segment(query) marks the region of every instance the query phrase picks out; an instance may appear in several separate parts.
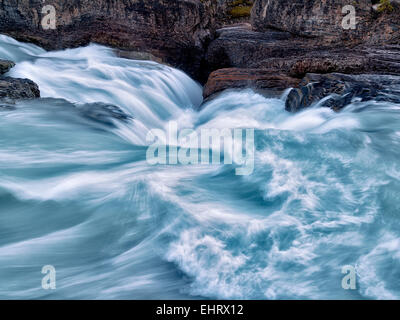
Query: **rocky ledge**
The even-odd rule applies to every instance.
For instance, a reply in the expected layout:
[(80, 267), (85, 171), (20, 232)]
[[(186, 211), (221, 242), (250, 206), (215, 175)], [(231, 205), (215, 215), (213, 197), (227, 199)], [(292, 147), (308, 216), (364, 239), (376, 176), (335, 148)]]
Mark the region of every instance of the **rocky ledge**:
[(286, 74), (281, 74), (274, 71), (262, 69), (254, 69), (228, 68), (226, 69), (220, 69), (211, 73), (208, 81), (205, 85), (203, 95), (205, 99), (209, 99), (215, 94), (224, 90), (233, 88), (238, 89), (251, 88), (260, 93), (270, 96), (280, 96), (286, 88), (296, 87), (300, 83), (300, 79), (298, 79), (291, 77)]

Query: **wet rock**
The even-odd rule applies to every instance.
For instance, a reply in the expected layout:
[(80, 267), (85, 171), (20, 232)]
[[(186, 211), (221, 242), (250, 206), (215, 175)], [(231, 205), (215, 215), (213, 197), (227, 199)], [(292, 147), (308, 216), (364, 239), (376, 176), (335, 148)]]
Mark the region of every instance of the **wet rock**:
[[(302, 79), (307, 73), (317, 73), (324, 74), (333, 73), (356, 74), (383, 74), (400, 75), (400, 45), (394, 44), (390, 45), (372, 46), (361, 45), (354, 47), (343, 47), (324, 45), (320, 43), (318, 39), (311, 39), (295, 36), (287, 32), (272, 30), (261, 32), (252, 31), (250, 25), (243, 24), (238, 26), (222, 28), (218, 30), (216, 39), (210, 43), (206, 57), (210, 74), (209, 80), (205, 88), (204, 96), (208, 97), (212, 93), (220, 90), (219, 87), (226, 89), (230, 84), (232, 88), (250, 86), (254, 86), (255, 70), (259, 70), (258, 74), (275, 74), (282, 77)], [(214, 73), (214, 70), (238, 68), (243, 69), (239, 78), (235, 82), (235, 76), (229, 77), (225, 70)], [(245, 69), (251, 70), (247, 79)]]
[(292, 112), (296, 112), (312, 105), (320, 101), (322, 107), (328, 107), (336, 111), (339, 111), (356, 99), (359, 101), (367, 101), (372, 100), (396, 103), (400, 103), (400, 76), (363, 74), (361, 75), (350, 75), (334, 73), (325, 75), (317, 74), (308, 74), (302, 81), (299, 88), (292, 89), (288, 95), (286, 102), (286, 110)]
[(16, 110), (16, 109), (15, 105), (11, 104), (0, 104), (0, 112), (3, 111), (11, 111)]
[(32, 99), (40, 97), (40, 93), (38, 85), (32, 81), (27, 79), (18, 79), (7, 77), (3, 78), (0, 78), (0, 100), (9, 100), (28, 99)]
[(125, 122), (133, 118), (133, 117), (127, 114), (119, 107), (114, 105), (99, 102), (92, 103), (77, 105), (73, 105), (79, 112), (83, 116), (88, 119), (105, 125), (114, 126), (113, 119)]
[(0, 75), (4, 74), (10, 70), (11, 68), (15, 66), (15, 63), (11, 61), (5, 60), (0, 60)]
[(278, 74), (269, 70), (255, 69), (227, 68), (229, 69), (221, 69), (216, 71), (211, 74), (205, 86), (203, 95), (206, 99), (217, 93), (230, 88), (250, 88), (270, 96), (279, 96), (285, 89), (299, 85), (300, 80), (288, 76), (284, 74)]
[(254, 0), (213, 0), (215, 8), (215, 12), (216, 26), (219, 27), (235, 24), (237, 23), (250, 22), (250, 18), (251, 12), (254, 2)]

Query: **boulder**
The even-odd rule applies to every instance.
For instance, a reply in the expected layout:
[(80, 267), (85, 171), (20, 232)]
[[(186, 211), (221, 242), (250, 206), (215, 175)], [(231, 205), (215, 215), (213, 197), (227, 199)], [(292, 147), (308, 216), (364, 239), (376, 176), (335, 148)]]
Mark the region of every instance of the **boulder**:
[(351, 75), (334, 73), (325, 75), (317, 74), (308, 74), (302, 81), (299, 87), (291, 90), (288, 95), (286, 102), (286, 110), (292, 112), (296, 112), (312, 105), (320, 101), (322, 107), (329, 107), (335, 111), (339, 111), (355, 99), (359, 101), (367, 101), (371, 100), (395, 103), (400, 103), (400, 76), (363, 74), (361, 75)]
[(306, 73), (379, 73), (400, 74), (400, 45), (396, 44), (377, 45), (360, 45), (353, 47), (334, 46), (323, 44), (317, 39), (311, 39), (292, 35), (288, 32), (270, 30), (263, 32), (252, 31), (250, 25), (239, 25), (241, 26), (223, 28), (217, 31), (215, 40), (211, 42), (207, 50), (206, 59), (210, 72), (223, 68), (259, 68), (289, 74), (290, 76), (302, 78)]
[(5, 60), (0, 60), (0, 75), (4, 74), (10, 70), (11, 68), (15, 66), (15, 63), (11, 61)]
[(0, 100), (5, 101), (15, 100), (20, 99), (31, 99), (40, 97), (40, 93), (38, 85), (32, 81), (27, 79), (18, 79), (7, 77), (3, 78), (0, 78)]

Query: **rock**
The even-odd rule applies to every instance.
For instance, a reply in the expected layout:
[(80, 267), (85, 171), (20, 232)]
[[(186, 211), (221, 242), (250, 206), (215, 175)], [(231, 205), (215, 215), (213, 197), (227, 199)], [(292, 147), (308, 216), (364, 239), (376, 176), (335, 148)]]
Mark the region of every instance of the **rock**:
[[(39, 88), (33, 81), (26, 79), (17, 79), (9, 77), (1, 77), (1, 75), (7, 73), (12, 67), (16, 66), (14, 62), (6, 60), (0, 60), (0, 101), (12, 101), (18, 99), (28, 99), (40, 97), (40, 93)], [(1, 104), (0, 106), (1, 110), (10, 110), (15, 107), (5, 104)]]
[(40, 93), (38, 85), (32, 81), (27, 79), (16, 79), (8, 77), (0, 78), (0, 100), (9, 101), (7, 100), (27, 99), (31, 99), (40, 97)]
[(0, 60), (0, 75), (4, 74), (10, 70), (11, 68), (15, 66), (15, 63), (11, 61), (5, 60)]
[(0, 112), (3, 111), (12, 111), (16, 110), (16, 109), (15, 105), (9, 104), (0, 104)]
[(127, 114), (119, 107), (114, 105), (98, 102), (95, 103), (91, 103), (76, 105), (72, 105), (77, 109), (81, 115), (90, 120), (106, 125), (110, 126), (114, 126), (113, 119), (125, 122), (133, 118), (133, 117)]
[[(0, 32), (11, 36), (19, 40), (33, 42), (47, 49), (61, 49), (86, 45), (90, 42), (94, 42), (129, 51), (147, 52), (167, 63), (184, 70), (196, 79), (200, 78), (204, 48), (212, 35), (215, 19), (211, 13), (211, 8), (214, 0), (120, 0), (116, 1), (100, 0), (76, 0), (72, 1), (56, 0), (46, 3), (41, 0), (3, 0), (0, 9)], [(41, 23), (43, 17), (42, 8), (47, 4), (54, 5), (56, 12), (56, 29), (43, 30)]]
[(308, 107), (324, 98), (330, 97), (320, 103), (322, 107), (328, 107), (336, 111), (339, 111), (355, 99), (362, 101), (367, 101), (371, 100), (380, 101), (385, 101), (395, 103), (400, 103), (400, 76), (363, 74), (361, 75), (350, 75), (334, 73), (325, 75), (317, 74), (308, 74), (302, 81), (299, 88), (293, 89), (289, 92), (286, 102), (286, 110), (292, 112), (298, 111)]
[(217, 38), (210, 43), (207, 51), (206, 58), (210, 72), (217, 69), (234, 67), (239, 68), (261, 68), (289, 74), (290, 76), (302, 78), (307, 73), (387, 73), (400, 75), (400, 45), (391, 45), (371, 46), (361, 45), (354, 47), (348, 47), (323, 45), (316, 39), (311, 39), (294, 36), (287, 32), (282, 32), (271, 30), (263, 32), (254, 32), (248, 24), (234, 27), (223, 28), (217, 31)]
[(214, 0), (216, 25), (217, 27), (221, 27), (234, 24), (246, 22), (250, 22), (251, 9), (252, 9), (255, 0)]
[[(237, 26), (218, 29), (216, 39), (211, 42), (208, 48), (206, 56), (208, 70), (211, 74), (203, 95), (207, 97), (221, 88), (226, 89), (229, 85), (236, 87), (254, 86), (254, 70), (265, 70), (258, 74), (274, 73), (280, 76), (302, 79), (308, 73), (382, 74), (400, 75), (400, 45), (382, 45), (378, 46), (366, 45), (359, 45), (355, 47), (343, 47), (324, 45), (319, 43), (318, 39), (312, 39), (295, 36), (287, 32), (272, 30), (261, 32), (252, 31), (250, 25), (243, 24)], [(211, 73), (215, 70), (237, 68), (243, 69), (240, 73), (239, 80), (235, 83), (236, 74), (230, 75), (224, 72)], [(245, 69), (250, 70), (247, 80)]]
[[(350, 2), (347, 0), (256, 0), (252, 12), (251, 20), (255, 31), (265, 31), (269, 28), (274, 28), (279, 30), (286, 31), (299, 36), (318, 38), (321, 43), (338, 43), (348, 45), (352, 45), (364, 43), (372, 44), (399, 43), (400, 39), (400, 35), (398, 31), (400, 26), (400, 7), (397, 3), (393, 3), (394, 9), (391, 13), (375, 13), (372, 8), (373, 5), (371, 0), (360, 0)], [(356, 28), (347, 30), (342, 27), (343, 18), (347, 15), (348, 11), (342, 14), (342, 10), (346, 5), (350, 5), (354, 6), (357, 18)]]
[(237, 67), (238, 68), (251, 68), (253, 64), (274, 56), (282, 58), (282, 51), (287, 49), (287, 53), (291, 51), (295, 54), (298, 53), (298, 47), (293, 47), (293, 42), (288, 40), (293, 38), (289, 33), (272, 31), (266, 32), (255, 32), (251, 30), (251, 25), (247, 24), (242, 24), (237, 26), (227, 27), (217, 30), (216, 34), (216, 38), (212, 41), (208, 47), (205, 60), (206, 60), (209, 70), (212, 71), (223, 68)]
[(203, 94), (204, 98), (206, 99), (215, 94), (229, 88), (251, 88), (256, 91), (265, 93), (274, 96), (280, 95), (285, 89), (292, 87), (296, 87), (301, 81), (283, 74), (278, 74), (269, 70), (255, 69), (227, 68), (229, 69), (221, 69), (216, 71), (211, 74), (205, 86)]

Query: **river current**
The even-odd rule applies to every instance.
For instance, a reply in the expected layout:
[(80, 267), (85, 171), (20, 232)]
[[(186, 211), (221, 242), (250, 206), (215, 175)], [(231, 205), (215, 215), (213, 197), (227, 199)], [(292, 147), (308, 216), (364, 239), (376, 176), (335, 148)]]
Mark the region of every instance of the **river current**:
[[(294, 115), (285, 111), (285, 94), (280, 98), (264, 97), (250, 90), (227, 91), (210, 101), (197, 111), (202, 103), (202, 87), (181, 71), (154, 62), (129, 60), (117, 57), (111, 49), (98, 45), (53, 52), (0, 35), (0, 58), (14, 61), (17, 65), (6, 75), (34, 80), (39, 86), (42, 98), (0, 107), (0, 298), (7, 299), (314, 299), (400, 299), (400, 106), (387, 103), (354, 101), (339, 113), (315, 106)], [(235, 175), (235, 165), (151, 165), (146, 161), (147, 133), (153, 128), (166, 129), (171, 120), (180, 126), (198, 131), (204, 128), (255, 128), (255, 153), (254, 170), (251, 175)], [(52, 265), (56, 270), (56, 290), (42, 289), (42, 266)], [(354, 266), (357, 275), (356, 290), (342, 288), (343, 266)], [(114, 110), (98, 116), (96, 109), (99, 104), (118, 106), (125, 116)]]

